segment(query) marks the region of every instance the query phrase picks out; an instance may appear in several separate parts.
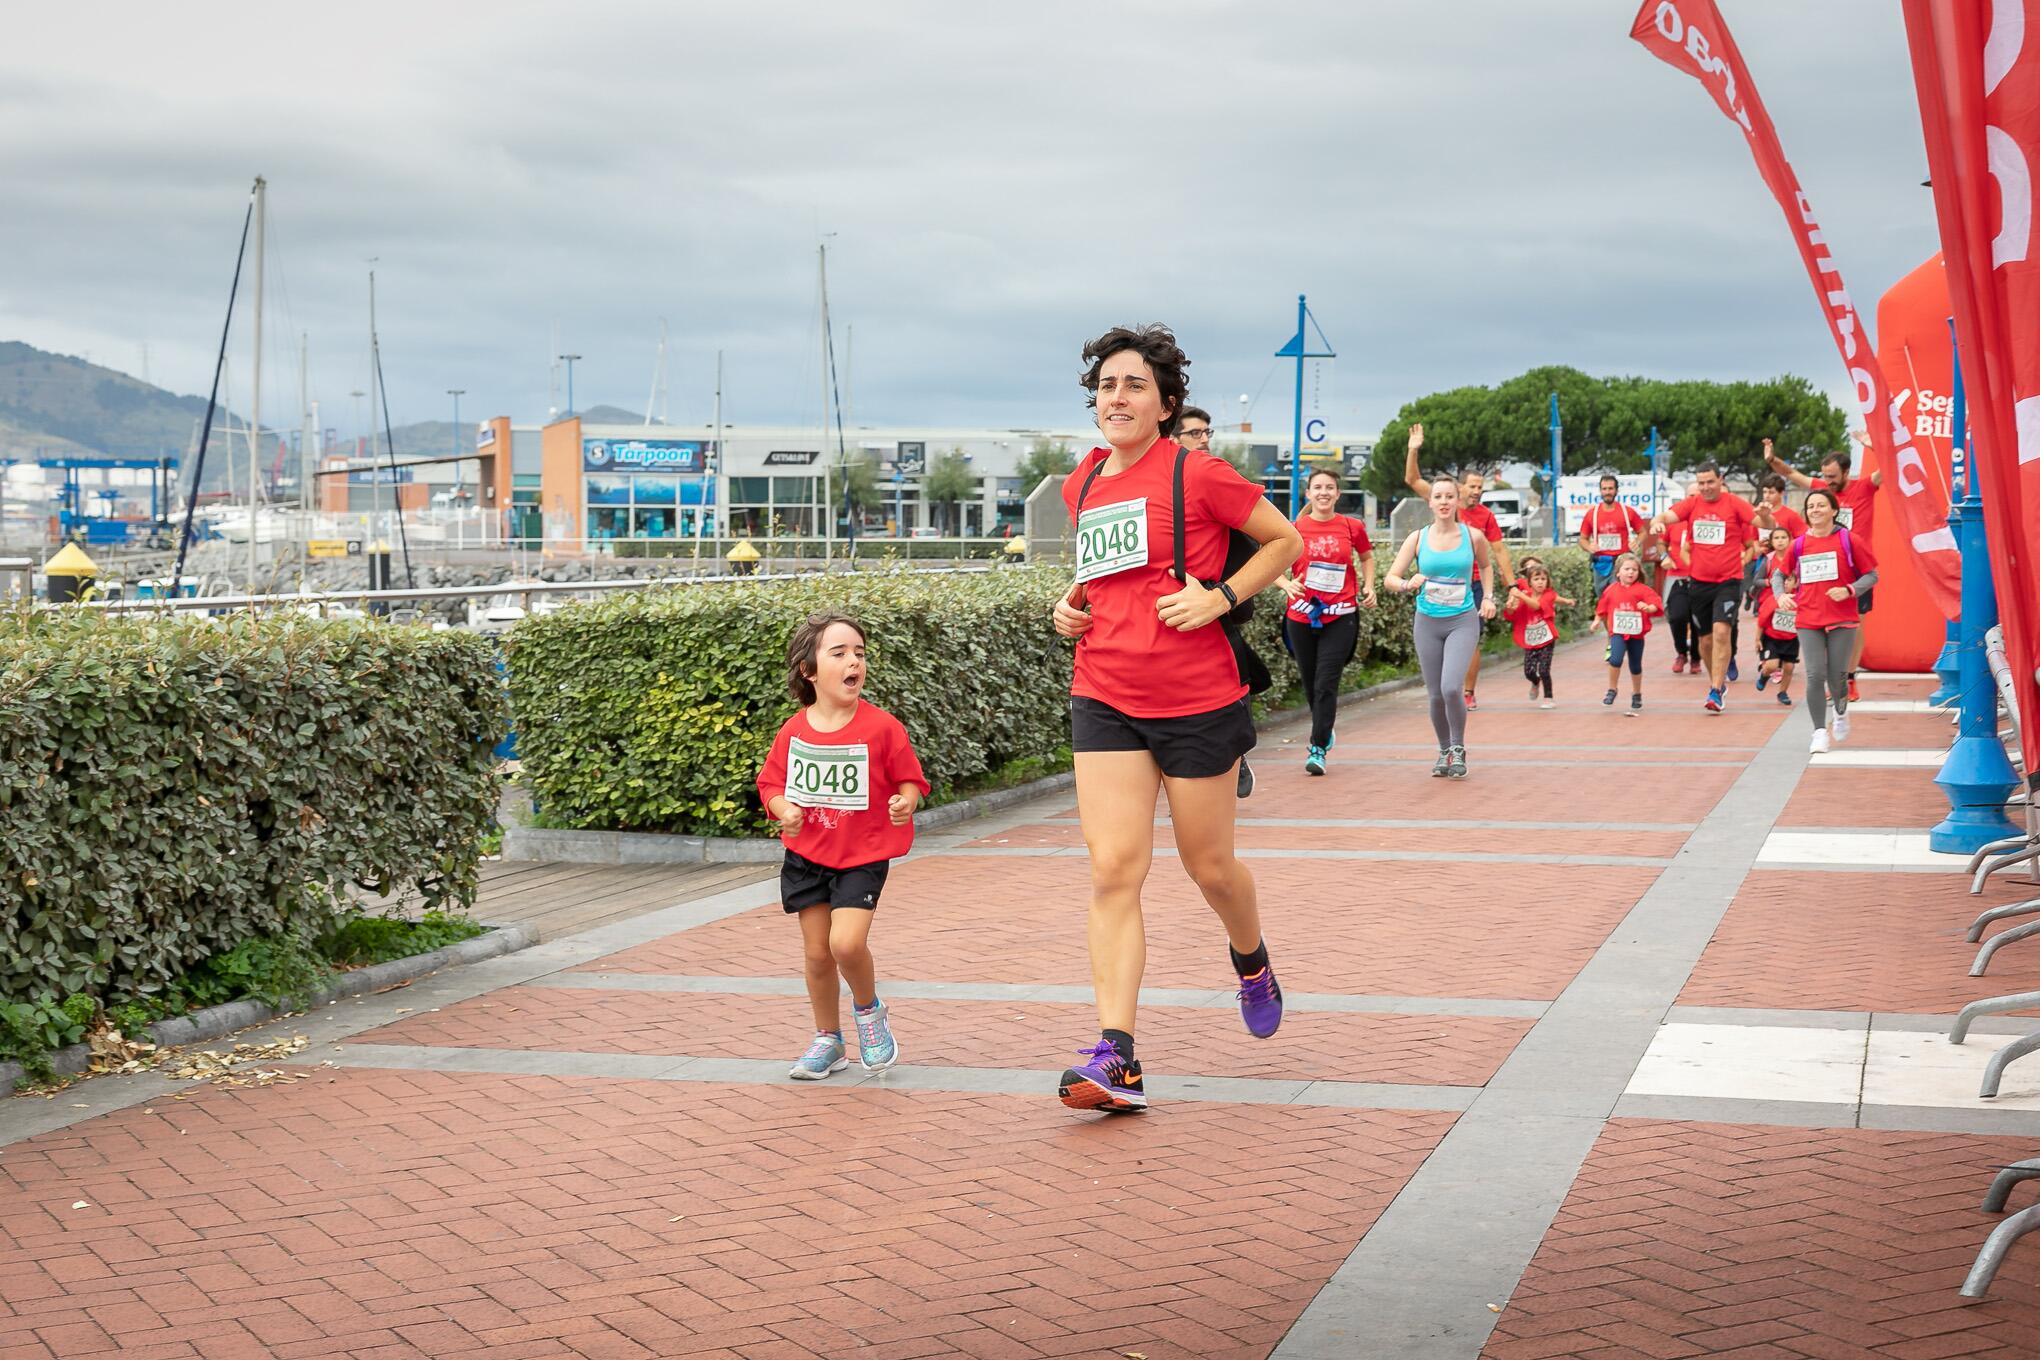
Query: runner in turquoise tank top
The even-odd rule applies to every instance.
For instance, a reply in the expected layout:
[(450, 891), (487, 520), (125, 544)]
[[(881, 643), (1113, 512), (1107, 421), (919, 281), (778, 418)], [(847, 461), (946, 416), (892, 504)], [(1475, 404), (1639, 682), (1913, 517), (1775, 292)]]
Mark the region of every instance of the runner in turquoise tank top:
[(1493, 591), (1477, 606), (1474, 601), (1472, 576), (1477, 565), (1494, 581), (1489, 542), (1458, 520), (1459, 485), (1446, 478), (1432, 483), (1429, 500), (1433, 521), (1407, 537), (1384, 580), (1390, 590), (1416, 594), (1413, 638), (1428, 695), (1439, 752), (1432, 774), (1436, 777), (1463, 778), (1467, 771), (1464, 738), (1467, 709), (1466, 697), (1458, 682), (1478, 650), (1482, 621), (1495, 615), (1497, 602)]
[(1474, 559), (1473, 536), (1462, 524), (1458, 524), (1459, 542), (1457, 548), (1442, 550), (1432, 547), (1430, 531), (1421, 532), (1418, 539), (1417, 570), (1425, 579), (1416, 604), (1418, 611), (1435, 618), (1451, 618), (1473, 609), (1471, 582)]

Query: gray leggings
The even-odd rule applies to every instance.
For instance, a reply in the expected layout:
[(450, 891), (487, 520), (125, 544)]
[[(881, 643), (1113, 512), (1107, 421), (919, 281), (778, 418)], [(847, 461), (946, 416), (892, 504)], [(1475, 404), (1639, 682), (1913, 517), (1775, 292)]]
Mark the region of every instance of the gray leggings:
[(1831, 696), (1837, 713), (1845, 713), (1847, 706), (1847, 671), (1849, 658), (1857, 636), (1856, 628), (1798, 629), (1801, 662), (1808, 713), (1815, 729), (1827, 726), (1827, 701)]
[(1419, 611), (1415, 614), (1413, 641), (1429, 698), (1430, 715), (1440, 748), (1463, 746), (1467, 711), (1463, 691), (1464, 678), (1478, 646), (1482, 626), (1478, 612), (1471, 609), (1451, 617), (1435, 617)]

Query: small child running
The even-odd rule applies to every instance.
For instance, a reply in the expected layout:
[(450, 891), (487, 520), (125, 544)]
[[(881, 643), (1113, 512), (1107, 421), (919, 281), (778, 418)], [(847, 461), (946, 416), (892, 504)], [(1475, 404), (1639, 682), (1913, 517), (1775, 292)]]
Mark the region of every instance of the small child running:
[(1759, 561), (1756, 587), (1760, 666), (1755, 688), (1760, 693), (1774, 676), (1778, 681), (1777, 701), (1782, 707), (1793, 704), (1789, 688), (1800, 655), (1796, 601), (1790, 593), (1780, 595), (1774, 584), (1774, 571), (1783, 572), (1789, 560), (1792, 532), (1781, 525), (1767, 535), (1769, 553)]
[(1510, 586), (1503, 613), (1512, 625), (1515, 643), (1523, 650), (1523, 672), (1530, 685), (1530, 700), (1535, 701), (1542, 697), (1541, 709), (1554, 709), (1551, 669), (1557, 634), (1556, 613), (1558, 605), (1575, 605), (1575, 600), (1558, 595), (1552, 587), (1548, 569), (1534, 557), (1524, 563), (1522, 579)]
[(1597, 605), (1596, 625), (1606, 627), (1610, 633), (1608, 687), (1601, 702), (1609, 706), (1615, 704), (1621, 668), (1626, 657), (1631, 681), (1631, 699), (1628, 712), (1633, 716), (1642, 708), (1641, 678), (1645, 641), (1651, 627), (1652, 616), (1663, 613), (1664, 604), (1657, 592), (1641, 581), (1641, 561), (1634, 553), (1624, 553), (1616, 560), (1613, 582), (1604, 591)]
[(931, 788), (900, 720), (860, 697), (867, 673), (866, 636), (857, 621), (842, 613), (817, 613), (796, 627), (788, 646), (788, 689), (803, 707), (781, 726), (758, 780), (759, 797), (778, 825), (784, 852), (780, 893), (785, 912), (799, 916), (815, 1033), (809, 1047), (788, 1072), (795, 1080), (821, 1080), (849, 1066), (839, 1013), (841, 985), (850, 985), (862, 1067), (871, 1072), (893, 1066), (901, 1052), (876, 986), (868, 936), (891, 861), (912, 849), (914, 811)]

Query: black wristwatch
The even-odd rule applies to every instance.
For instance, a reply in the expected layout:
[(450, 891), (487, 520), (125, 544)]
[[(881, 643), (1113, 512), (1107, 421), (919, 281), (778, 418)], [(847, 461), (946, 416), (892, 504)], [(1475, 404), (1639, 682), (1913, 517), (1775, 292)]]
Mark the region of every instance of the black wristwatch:
[(1231, 606), (1237, 607), (1239, 602), (1237, 595), (1227, 582), (1221, 581), (1217, 583), (1217, 589), (1224, 594)]

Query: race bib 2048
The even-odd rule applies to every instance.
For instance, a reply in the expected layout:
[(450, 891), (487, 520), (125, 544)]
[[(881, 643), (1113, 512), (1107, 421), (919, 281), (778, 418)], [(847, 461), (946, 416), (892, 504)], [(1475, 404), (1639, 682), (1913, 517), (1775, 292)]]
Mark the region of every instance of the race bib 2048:
[(1084, 510), (1078, 520), (1078, 566), (1075, 579), (1081, 583), (1149, 564), (1147, 501), (1145, 497)]
[(814, 745), (793, 737), (790, 748), (786, 796), (791, 803), (806, 808), (832, 808), (853, 811), (869, 809), (869, 753), (866, 744)]

